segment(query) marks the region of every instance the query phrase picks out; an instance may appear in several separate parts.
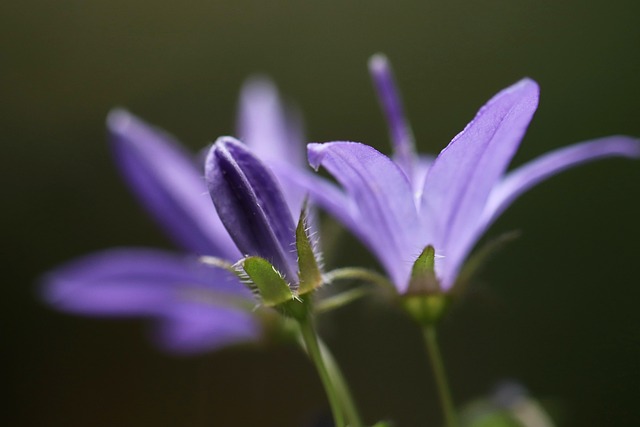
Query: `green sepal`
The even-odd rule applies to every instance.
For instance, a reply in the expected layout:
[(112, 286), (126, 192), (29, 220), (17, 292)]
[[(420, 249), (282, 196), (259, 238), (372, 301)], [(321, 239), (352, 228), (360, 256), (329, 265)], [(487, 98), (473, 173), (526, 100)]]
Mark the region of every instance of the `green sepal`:
[(313, 291), (323, 284), (323, 280), (321, 271), (319, 267), (311, 240), (308, 234), (308, 212), (305, 201), (296, 229), (296, 246), (298, 258), (298, 275), (299, 279), (298, 294), (303, 295)]
[(270, 262), (260, 257), (254, 256), (246, 258), (242, 261), (242, 266), (244, 271), (255, 286), (260, 294), (263, 305), (273, 307), (294, 299), (294, 295), (286, 281)]
[(393, 427), (395, 424), (393, 422), (389, 421), (380, 421), (378, 422), (371, 427)]
[(402, 302), (403, 306), (416, 321), (423, 326), (432, 325), (438, 322), (445, 312), (449, 304), (449, 297), (442, 290), (435, 274), (435, 250), (432, 245), (428, 245), (424, 249), (413, 265), (409, 285), (407, 291), (402, 297)]
[(428, 295), (440, 293), (441, 289), (435, 274), (434, 266), (435, 264), (435, 250), (433, 246), (429, 245), (424, 248), (424, 249), (413, 265), (409, 284), (407, 294), (418, 295)]

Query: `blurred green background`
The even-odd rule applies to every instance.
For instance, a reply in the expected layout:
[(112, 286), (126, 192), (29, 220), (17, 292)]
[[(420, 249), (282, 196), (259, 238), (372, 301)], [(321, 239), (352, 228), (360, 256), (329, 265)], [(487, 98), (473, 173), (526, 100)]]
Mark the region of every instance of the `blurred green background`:
[[(367, 57), (381, 50), (393, 63), (421, 151), (438, 153), (493, 93), (526, 75), (538, 80), (542, 89), (541, 105), (514, 163), (521, 163), (551, 149), (577, 141), (618, 133), (640, 136), (640, 8), (636, 0), (346, 1), (258, 1), (24, 0), (0, 5), (0, 120), (5, 151), (2, 170), (5, 199), (2, 207), (4, 292), (2, 299), (3, 383), (11, 396), (0, 416), (3, 426), (302, 426), (325, 409), (324, 393), (312, 367), (296, 348), (283, 347), (237, 348), (193, 358), (172, 357), (158, 352), (147, 340), (144, 322), (86, 319), (55, 313), (38, 302), (36, 280), (44, 271), (76, 256), (112, 246), (173, 247), (135, 202), (113, 167), (105, 138), (104, 119), (110, 107), (121, 106), (170, 131), (195, 152), (219, 135), (232, 133), (238, 92), (243, 79), (258, 71), (272, 76), (288, 99), (295, 101), (305, 113), (308, 141), (346, 139), (366, 142), (388, 152), (387, 133), (366, 70)], [(640, 162), (610, 160), (565, 173), (524, 196), (490, 229), (489, 237), (520, 228), (524, 235), (492, 260), (470, 292), (441, 327), (442, 344), (456, 401), (460, 404), (487, 393), (501, 380), (515, 379), (548, 404), (563, 426), (640, 426), (640, 325), (638, 263), (640, 232)], [(378, 301), (364, 301), (323, 318), (322, 331), (345, 370), (368, 422), (390, 416), (401, 426), (439, 426), (441, 418), (434, 386), (417, 331), (402, 315)], [(344, 238), (329, 267), (357, 263), (375, 267), (372, 259), (354, 256), (354, 241)]]

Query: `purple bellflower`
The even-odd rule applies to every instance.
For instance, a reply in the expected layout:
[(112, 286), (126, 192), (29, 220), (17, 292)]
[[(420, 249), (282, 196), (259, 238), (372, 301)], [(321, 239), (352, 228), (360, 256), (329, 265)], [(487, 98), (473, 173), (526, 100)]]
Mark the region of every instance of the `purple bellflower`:
[[(150, 213), (179, 246), (193, 256), (149, 249), (112, 249), (75, 260), (49, 273), (44, 279), (42, 291), (45, 300), (59, 310), (83, 315), (121, 317), (150, 317), (156, 319), (156, 340), (160, 346), (170, 351), (188, 353), (210, 350), (223, 346), (258, 339), (262, 331), (258, 316), (251, 312), (256, 303), (255, 297), (231, 272), (205, 265), (197, 260), (198, 256), (213, 256), (233, 262), (242, 257), (214, 210), (198, 162), (169, 135), (150, 126), (123, 110), (115, 110), (109, 114), (107, 122), (111, 143), (117, 164), (126, 181)], [(263, 150), (280, 143), (282, 134), (294, 135), (301, 127), (289, 123), (279, 112), (283, 111), (274, 88), (267, 80), (251, 80), (244, 88), (241, 95), (239, 131), (255, 149)]]
[(375, 55), (370, 62), (370, 71), (389, 125), (394, 154), (393, 160), (365, 144), (350, 142), (313, 143), (308, 145), (308, 160), (315, 169), (323, 167), (337, 179), (342, 190), (325, 182), (318, 186), (310, 178), (306, 183), (312, 200), (331, 213), (358, 237), (376, 256), (400, 293), (407, 293), (414, 262), (429, 244), (436, 250), (435, 273), (440, 290), (446, 292), (452, 288), (465, 260), (482, 234), (515, 199), (537, 183), (570, 167), (604, 157), (616, 156), (640, 158), (640, 140), (624, 136), (613, 136), (576, 144), (550, 152), (510, 172), (505, 172), (522, 139), (538, 105), (539, 87), (532, 79), (524, 79), (501, 91), (479, 110), (476, 116), (435, 159), (416, 155), (411, 131), (406, 120), (387, 60), (381, 55)]

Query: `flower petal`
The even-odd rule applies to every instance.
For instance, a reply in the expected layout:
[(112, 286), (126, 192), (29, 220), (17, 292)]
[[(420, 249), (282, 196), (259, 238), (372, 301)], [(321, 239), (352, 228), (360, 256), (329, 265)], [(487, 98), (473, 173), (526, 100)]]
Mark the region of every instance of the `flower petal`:
[(462, 260), (474, 244), (475, 232), (486, 201), (493, 186), (504, 172), (516, 150), (537, 107), (539, 92), (538, 84), (529, 79), (525, 79), (500, 92), (487, 103), (461, 133), (457, 135), (435, 160), (426, 178), (421, 207), (421, 216), (427, 220), (428, 235), (438, 254), (444, 255), (437, 270), (444, 287), (450, 286)]
[(324, 167), (338, 180), (350, 197), (350, 204), (337, 210), (335, 204), (325, 204), (323, 200), (314, 198), (316, 202), (340, 218), (345, 216), (346, 208), (350, 211), (351, 221), (345, 224), (353, 230), (376, 255), (390, 275), (400, 291), (406, 288), (412, 264), (421, 251), (418, 239), (420, 235), (416, 209), (410, 184), (404, 172), (390, 159), (369, 146), (351, 142), (333, 142), (321, 144), (308, 144), (308, 156), (311, 166), (315, 168)]
[(129, 184), (147, 209), (179, 244), (189, 250), (199, 254), (213, 255), (233, 259), (237, 258), (239, 254), (218, 218), (207, 194), (206, 186), (202, 177), (189, 155), (183, 151), (179, 144), (168, 135), (150, 126), (123, 110), (114, 110), (109, 115), (107, 121), (117, 164)]
[(295, 225), (280, 189), (270, 171), (238, 141), (230, 137), (221, 137), (216, 141), (207, 158), (205, 172), (210, 194), (222, 221), (238, 248), (246, 255), (256, 255), (269, 260), (292, 284), (297, 282), (297, 266), (295, 248)]
[(189, 353), (213, 349), (238, 342), (258, 339), (260, 327), (256, 318), (242, 308), (253, 304), (254, 299), (250, 292), (231, 274), (223, 270), (210, 268), (190, 258), (153, 250), (141, 249), (121, 249), (101, 252), (74, 261), (50, 273), (43, 279), (42, 294), (45, 301), (57, 309), (68, 312), (92, 316), (133, 317), (147, 316), (155, 318), (158, 323), (157, 339), (161, 347), (174, 352)]
[(42, 296), (47, 303), (60, 310), (78, 314), (98, 316), (163, 316), (173, 305), (197, 300), (200, 295), (206, 295), (208, 303), (212, 308), (216, 304), (223, 305), (239, 302), (249, 303), (253, 300), (250, 291), (243, 286), (229, 273), (223, 270), (210, 268), (191, 258), (153, 250), (141, 249), (114, 249), (87, 256), (71, 262), (47, 274), (43, 279)]
[(191, 303), (172, 306), (171, 310), (164, 316), (155, 333), (155, 339), (159, 345), (166, 350), (176, 353), (189, 354), (213, 350), (230, 345), (258, 340), (260, 335), (260, 327), (255, 317), (251, 313), (223, 307), (212, 307), (206, 304)]
[(529, 189), (540, 182), (569, 168), (588, 162), (607, 157), (619, 157), (640, 158), (640, 139), (623, 136), (611, 136), (576, 144), (547, 153), (508, 173), (493, 189), (489, 198), (482, 217), (480, 234), (494, 221), (516, 198)]
[(284, 107), (274, 84), (268, 79), (264, 77), (253, 77), (244, 84), (241, 92), (237, 127), (239, 139), (247, 145), (257, 157), (266, 162), (276, 161), (280, 162), (284, 161), (300, 167), (304, 166), (304, 159), (302, 129), (301, 119), (298, 114), (289, 113)]
[(412, 181), (413, 175), (413, 158), (415, 153), (414, 140), (413, 134), (403, 109), (398, 90), (395, 83), (392, 70), (388, 60), (385, 55), (377, 54), (371, 57), (369, 61), (369, 70), (382, 108), (385, 114), (394, 150), (394, 157), (399, 165)]
[[(279, 181), (284, 184), (281, 177), (281, 172), (285, 173), (289, 170), (302, 169), (306, 167), (303, 138), (303, 126), (301, 114), (297, 110), (285, 107), (282, 103), (275, 85), (266, 77), (252, 77), (244, 84), (241, 92), (238, 116), (237, 129), (241, 141), (246, 144), (257, 157), (268, 164)], [(298, 186), (291, 188), (287, 184), (287, 191), (284, 196), (294, 218), (298, 216), (302, 207), (305, 194)]]
[[(357, 222), (353, 221), (352, 214), (349, 204), (349, 200), (346, 194), (333, 183), (322, 177), (305, 170), (294, 168), (276, 168), (275, 172), (280, 182), (287, 188), (287, 192), (292, 191), (301, 196), (303, 200), (306, 195), (310, 195), (312, 200), (322, 206), (333, 215), (349, 229), (357, 228)], [(298, 208), (298, 215), (302, 211)]]

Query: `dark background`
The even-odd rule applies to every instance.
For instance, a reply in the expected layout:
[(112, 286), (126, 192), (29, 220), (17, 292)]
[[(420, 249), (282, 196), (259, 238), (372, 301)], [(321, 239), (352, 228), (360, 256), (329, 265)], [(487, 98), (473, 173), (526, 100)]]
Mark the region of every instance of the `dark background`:
[[(538, 80), (542, 89), (541, 105), (514, 163), (519, 164), (549, 150), (578, 141), (616, 133), (640, 136), (640, 30), (637, 0), (347, 1), (240, 1), (28, 0), (0, 5), (0, 126), (3, 146), (2, 269), (2, 384), (11, 396), (0, 413), (8, 426), (300, 426), (323, 410), (324, 396), (312, 366), (294, 347), (240, 348), (192, 358), (163, 355), (148, 342), (143, 322), (91, 320), (55, 313), (37, 301), (36, 280), (41, 273), (73, 257), (112, 246), (171, 246), (130, 195), (114, 168), (105, 142), (104, 118), (111, 107), (122, 106), (173, 133), (194, 151), (233, 128), (237, 93), (244, 78), (257, 71), (272, 75), (283, 93), (305, 111), (309, 141), (348, 139), (366, 142), (388, 152), (386, 129), (367, 75), (366, 60), (373, 52), (385, 52), (392, 60), (421, 151), (438, 153), (493, 93), (526, 75)], [(609, 160), (564, 173), (523, 196), (491, 229), (488, 236), (519, 228), (524, 235), (495, 258), (440, 330), (455, 399), (459, 404), (489, 392), (502, 379), (516, 379), (550, 406), (563, 426), (631, 426), (640, 424), (640, 325), (638, 263), (640, 232), (640, 161)], [(400, 426), (440, 426), (436, 394), (417, 331), (402, 315), (378, 302), (365, 301), (323, 318), (323, 333), (346, 371), (366, 419), (395, 418)], [(375, 266), (370, 259), (357, 259), (347, 238), (331, 265), (361, 264)]]

